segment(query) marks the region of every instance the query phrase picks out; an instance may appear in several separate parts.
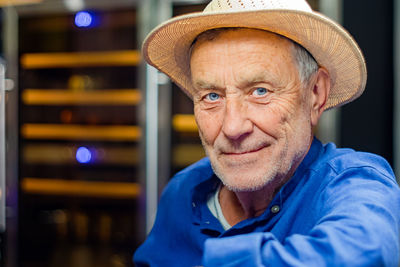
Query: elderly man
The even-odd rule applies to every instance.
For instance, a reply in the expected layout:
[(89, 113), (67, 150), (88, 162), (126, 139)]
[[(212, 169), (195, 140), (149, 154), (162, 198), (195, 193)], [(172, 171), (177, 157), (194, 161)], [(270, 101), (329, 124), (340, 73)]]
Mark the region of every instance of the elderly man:
[(303, 0), (213, 0), (202, 13), (187, 15), (173, 19), (155, 29), (146, 39), (143, 50), (148, 62), (167, 74), (193, 99), (195, 116), (202, 142), (208, 157), (183, 170), (174, 177), (165, 190), (161, 199), (155, 224), (148, 238), (134, 255), (136, 266), (398, 266), (399, 258), (400, 192), (391, 169), (385, 160), (375, 155), (344, 149), (338, 149), (332, 144), (322, 145), (313, 135), (313, 130), (324, 110), (345, 104), (358, 97), (365, 88), (366, 70), (363, 57), (357, 45), (347, 32), (334, 22), (315, 12)]

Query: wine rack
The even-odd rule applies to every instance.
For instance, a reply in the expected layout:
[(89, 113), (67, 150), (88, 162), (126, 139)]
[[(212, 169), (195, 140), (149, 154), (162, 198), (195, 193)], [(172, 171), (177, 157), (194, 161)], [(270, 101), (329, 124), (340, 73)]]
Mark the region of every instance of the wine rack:
[(74, 26), (74, 14), (57, 14), (20, 17), (19, 23), (20, 63), (20, 133), (20, 207), (19, 244), (20, 266), (77, 266), (78, 262), (86, 262), (86, 266), (132, 266), (131, 257), (134, 250), (144, 238), (142, 223), (144, 217), (140, 203), (143, 190), (140, 174), (142, 155), (140, 146), (144, 135), (138, 117), (144, 94), (138, 86), (138, 71), (141, 60), (136, 39), (136, 10), (120, 10), (98, 11), (99, 24), (91, 28), (81, 28)]

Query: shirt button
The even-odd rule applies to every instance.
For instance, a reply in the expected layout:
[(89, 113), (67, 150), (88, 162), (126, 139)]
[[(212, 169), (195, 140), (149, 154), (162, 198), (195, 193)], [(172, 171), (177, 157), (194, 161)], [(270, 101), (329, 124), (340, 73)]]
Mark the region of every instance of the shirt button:
[(280, 210), (280, 209), (279, 205), (275, 205), (271, 207), (271, 212), (275, 214), (279, 212)]

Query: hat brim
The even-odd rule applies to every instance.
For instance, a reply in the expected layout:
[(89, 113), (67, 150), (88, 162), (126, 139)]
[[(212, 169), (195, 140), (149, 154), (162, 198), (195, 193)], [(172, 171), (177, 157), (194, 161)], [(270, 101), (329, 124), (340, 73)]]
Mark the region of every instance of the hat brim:
[(367, 73), (365, 61), (361, 51), (357, 44), (348, 32), (338, 24), (330, 19), (316, 12), (312, 12), (289, 10), (251, 10), (247, 11), (238, 11), (199, 13), (194, 13), (170, 19), (153, 30), (144, 41), (142, 51), (144, 57), (148, 63), (166, 74), (191, 98), (191, 87), (189, 58), (190, 47), (196, 37), (203, 32), (214, 28), (236, 27), (251, 28), (265, 30), (282, 35), (296, 42), (309, 51), (319, 64), (329, 71), (331, 78), (331, 88), (325, 108), (326, 109), (340, 106), (352, 101), (361, 95), (366, 85)]

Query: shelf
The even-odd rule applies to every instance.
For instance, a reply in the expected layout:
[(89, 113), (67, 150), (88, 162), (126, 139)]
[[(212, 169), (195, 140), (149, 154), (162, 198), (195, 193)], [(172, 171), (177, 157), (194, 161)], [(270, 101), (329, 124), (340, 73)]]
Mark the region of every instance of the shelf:
[(22, 94), (22, 99), (25, 105), (138, 105), (143, 97), (139, 89), (122, 89), (108, 90), (86, 91), (79, 92), (66, 89), (25, 89)]
[(25, 5), (38, 4), (44, 1), (42, 0), (0, 0), (0, 7), (14, 6), (19, 5)]
[(28, 69), (53, 68), (71, 68), (90, 67), (121, 66), (137, 66), (140, 62), (140, 53), (136, 50), (123, 50), (119, 51), (110, 51), (88, 52), (72, 52), (50, 53), (29, 53), (21, 55), (21, 64), (23, 68)]
[[(76, 153), (77, 147), (60, 144), (49, 144), (42, 143), (38, 144), (32, 144), (24, 145), (22, 152), (24, 162), (28, 164), (62, 165), (63, 164), (79, 164), (76, 159)], [(87, 147), (92, 153), (93, 160), (88, 164), (108, 165), (127, 166), (133, 166), (139, 163), (139, 149), (135, 147), (108, 147), (103, 145), (98, 147)]]
[(180, 144), (182, 145), (177, 145), (173, 147), (173, 165), (178, 166), (187, 166), (197, 161), (206, 156), (203, 148), (202, 145), (188, 144)]
[(96, 197), (126, 199), (133, 199), (137, 198), (141, 191), (140, 185), (136, 183), (110, 182), (88, 181), (66, 180), (56, 179), (32, 178), (23, 178), (21, 182), (21, 188), (25, 193), (32, 194), (62, 196)]
[(61, 140), (72, 140), (76, 141), (78, 140), (101, 141), (138, 141), (141, 136), (141, 129), (137, 126), (123, 126), (119, 125), (115, 126), (106, 126), (80, 125), (58, 124), (24, 124), (21, 128), (21, 133), (24, 138), (29, 139), (38, 139)]
[(178, 132), (185, 132), (196, 133), (199, 131), (198, 130), (194, 115), (190, 114), (177, 114), (173, 116), (172, 121), (173, 129)]

